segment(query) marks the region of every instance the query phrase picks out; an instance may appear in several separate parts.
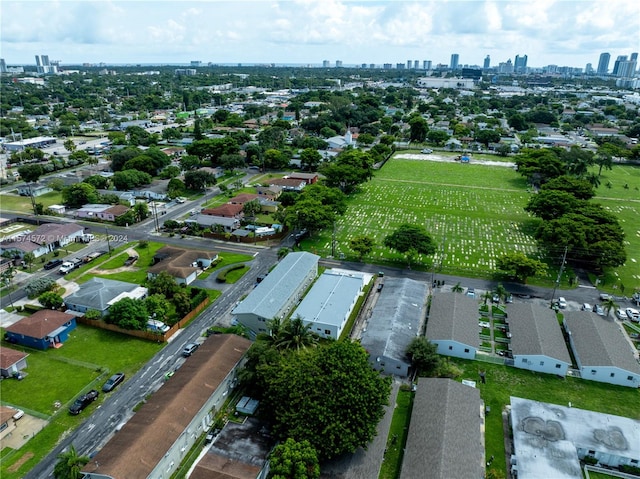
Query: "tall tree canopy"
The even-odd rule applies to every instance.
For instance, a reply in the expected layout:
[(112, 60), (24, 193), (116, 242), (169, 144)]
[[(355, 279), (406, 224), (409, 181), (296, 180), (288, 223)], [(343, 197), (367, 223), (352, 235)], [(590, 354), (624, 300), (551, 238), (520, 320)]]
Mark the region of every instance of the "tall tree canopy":
[(414, 258), (417, 254), (432, 255), (436, 250), (436, 244), (424, 227), (418, 225), (408, 224), (402, 224), (391, 234), (385, 237), (384, 241), (384, 245), (405, 255), (409, 266)]

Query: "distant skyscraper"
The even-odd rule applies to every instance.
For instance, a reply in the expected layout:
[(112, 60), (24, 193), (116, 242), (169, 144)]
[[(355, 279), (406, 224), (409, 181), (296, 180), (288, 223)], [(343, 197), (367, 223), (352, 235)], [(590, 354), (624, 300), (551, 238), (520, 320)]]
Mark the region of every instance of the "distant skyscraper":
[(490, 68), (490, 57), (491, 56), (487, 55), (484, 60), (483, 68), (485, 69), (485, 70)]
[(600, 55), (597, 70), (597, 74), (606, 75), (608, 72), (611, 55), (610, 54), (605, 52)]
[(412, 67), (412, 62), (411, 60), (407, 60), (407, 69), (411, 69)]
[(53, 64), (50, 63), (48, 55), (36, 55), (35, 57), (36, 61), (36, 65), (37, 73), (46, 74), (52, 74), (57, 73), (58, 69), (57, 67), (57, 63)]
[(344, 63), (340, 60), (336, 60), (335, 65), (336, 68), (341, 68), (343, 64)]
[(396, 69), (405, 69), (405, 64), (403, 63), (397, 63), (396, 65)]
[(325, 68), (329, 68), (330, 66), (330, 61), (328, 60), (324, 60), (322, 64), (323, 67)]
[(384, 63), (383, 65), (383, 69), (392, 69), (392, 67), (393, 67), (391, 63)]
[(376, 67), (377, 66), (373, 63), (371, 63), (370, 65), (369, 63), (369, 68), (371, 69), (375, 69)]
[(616, 62), (615, 60), (614, 65), (612, 73), (613, 76), (620, 76), (619, 73), (620, 68), (622, 63), (628, 62), (627, 61), (627, 57), (626, 55), (622, 55), (617, 57)]
[(591, 63), (587, 63), (585, 69), (585, 73), (589, 75), (593, 74), (594, 72), (593, 68)]
[(419, 60), (414, 60), (414, 69), (419, 69)]
[(428, 71), (430, 71), (432, 68), (432, 61), (428, 60), (427, 59), (424, 63), (424, 69)]
[(522, 56), (516, 55), (514, 65), (514, 71), (517, 73), (526, 73), (527, 67), (527, 55)]
[(455, 70), (458, 68), (459, 60), (459, 54), (453, 54), (451, 55), (450, 68), (451, 70)]
[(5, 59), (1, 58), (0, 59), (0, 73), (6, 73), (7, 71), (6, 62), (5, 64)]

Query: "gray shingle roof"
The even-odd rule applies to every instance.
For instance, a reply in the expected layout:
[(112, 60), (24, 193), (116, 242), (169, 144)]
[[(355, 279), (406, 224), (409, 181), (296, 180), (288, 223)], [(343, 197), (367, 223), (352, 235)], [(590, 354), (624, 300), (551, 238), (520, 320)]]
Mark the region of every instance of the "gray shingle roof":
[(576, 311), (568, 311), (564, 313), (566, 323), (571, 334), (576, 353), (582, 366), (614, 366), (640, 375), (640, 366), (634, 357), (619, 325), (613, 321), (603, 318), (592, 312)]
[(478, 322), (479, 314), (478, 301), (463, 294), (457, 293), (437, 293), (433, 295), (427, 324), (426, 335), (429, 340), (451, 340), (478, 348), (480, 343)]
[(383, 356), (399, 360), (405, 360), (405, 352), (410, 342), (419, 333), (421, 325), (426, 313), (427, 287), (425, 283), (405, 278), (401, 279), (385, 278), (385, 285), (376, 303), (366, 329), (362, 334), (361, 343), (371, 356)]
[(415, 396), (400, 479), (413, 479), (427, 477), (431, 479), (479, 479), (484, 477), (484, 447), (482, 433), (482, 401), (478, 389), (444, 378), (420, 379)]
[(126, 292), (130, 292), (139, 287), (139, 285), (120, 281), (95, 277), (80, 286), (78, 290), (65, 298), (65, 303), (82, 306), (100, 311), (106, 310), (109, 306), (109, 302), (121, 294)]
[(571, 364), (571, 360), (558, 322), (554, 311), (546, 307), (527, 303), (512, 303), (507, 308), (509, 328), (512, 335), (511, 348), (514, 355), (542, 355)]
[(311, 271), (315, 271), (320, 257), (314, 254), (303, 252), (293, 252), (288, 254), (234, 310), (232, 314), (254, 314), (260, 317), (270, 319), (276, 317)]

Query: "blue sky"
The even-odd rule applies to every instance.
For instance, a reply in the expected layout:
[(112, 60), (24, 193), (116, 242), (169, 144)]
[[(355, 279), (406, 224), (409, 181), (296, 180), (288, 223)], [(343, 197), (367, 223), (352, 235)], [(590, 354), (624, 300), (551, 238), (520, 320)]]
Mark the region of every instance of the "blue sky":
[(596, 68), (600, 52), (609, 51), (613, 62), (618, 55), (627, 55), (640, 50), (640, 0), (450, 0), (386, 1), (293, 0), (283, 1), (204, 0), (196, 1), (156, 0), (125, 1), (121, 0), (46, 0), (0, 0), (0, 55), (9, 64), (35, 64), (34, 54), (46, 54), (65, 65), (84, 63), (187, 63), (192, 60), (216, 63), (288, 63), (319, 64), (324, 60), (342, 60), (344, 64), (395, 63), (415, 60), (449, 64), (451, 53), (459, 53), (460, 63), (481, 65), (485, 56), (490, 54), (492, 65), (527, 54), (529, 67), (552, 64), (583, 67), (589, 62)]

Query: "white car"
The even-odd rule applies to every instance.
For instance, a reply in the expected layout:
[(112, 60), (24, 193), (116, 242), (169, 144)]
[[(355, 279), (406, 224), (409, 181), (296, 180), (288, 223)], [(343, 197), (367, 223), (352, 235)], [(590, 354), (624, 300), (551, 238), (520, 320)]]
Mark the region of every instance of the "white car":
[(13, 415), (12, 418), (16, 421), (23, 417), (25, 412), (20, 409), (15, 408), (15, 412), (16, 411)]
[(634, 322), (640, 322), (640, 313), (637, 309), (633, 308), (626, 308), (625, 311), (628, 317), (628, 319)]
[(433, 150), (428, 148), (421, 150), (421, 153), (426, 154), (434, 153), (433, 152)]
[(566, 301), (564, 297), (559, 297), (557, 303), (559, 308), (561, 309), (565, 309), (567, 305)]

